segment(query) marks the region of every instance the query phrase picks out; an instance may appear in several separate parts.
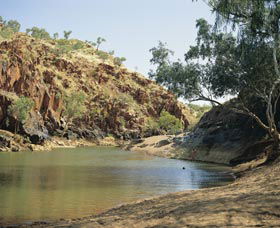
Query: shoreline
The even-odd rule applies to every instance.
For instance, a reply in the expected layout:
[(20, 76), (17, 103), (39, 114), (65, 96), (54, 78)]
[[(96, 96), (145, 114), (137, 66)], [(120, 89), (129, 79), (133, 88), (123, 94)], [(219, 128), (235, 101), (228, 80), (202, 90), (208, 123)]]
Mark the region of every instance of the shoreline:
[(129, 141), (118, 140), (110, 136), (98, 139), (69, 139), (61, 137), (55, 136), (50, 137), (49, 139), (44, 141), (43, 144), (33, 144), (24, 140), (23, 136), (6, 131), (0, 129), (0, 136), (7, 138), (9, 146), (4, 146), (0, 147), (0, 152), (15, 152), (38, 151), (50, 151), (59, 148), (75, 148), (85, 146), (120, 146), (125, 145), (129, 143)]
[[(15, 227), (47, 227), (51, 228), (58, 227), (80, 227), (84, 228), (93, 227), (140, 227), (206, 227), (213, 226), (218, 227), (233, 226), (237, 227), (250, 226), (276, 226), (280, 225), (280, 179), (279, 175), (280, 169), (280, 165), (279, 161), (271, 165), (256, 165), (256, 161), (247, 165), (247, 170), (235, 170), (240, 174), (236, 180), (232, 183), (224, 186), (200, 189), (196, 190), (187, 190), (158, 196), (139, 200), (131, 203), (124, 203), (98, 214), (80, 218), (64, 219), (49, 222), (43, 221), (35, 221), (28, 224), (16, 224)], [(0, 227), (14, 227), (10, 225)]]
[[(272, 165), (263, 165), (266, 161), (265, 157), (230, 168), (236, 179), (232, 183), (224, 186), (193, 190), (188, 190), (166, 194), (140, 200), (130, 203), (124, 203), (100, 213), (86, 217), (69, 219), (62, 219), (58, 221), (35, 221), (29, 223), (0, 225), (0, 227), (47, 227), (51, 228), (56, 227), (122, 227), (126, 226), (133, 227), (174, 227), (229, 226), (257, 226), (280, 225), (280, 203), (280, 183), (280, 177), (279, 179), (280, 165), (279, 161)], [(103, 146), (109, 146), (111, 140), (106, 139)], [(148, 155), (161, 156), (166, 154), (158, 154), (153, 151)], [(147, 153), (142, 150), (136, 150), (132, 149), (131, 151), (143, 153)], [(162, 139), (171, 136), (156, 136)], [(96, 143), (87, 146), (98, 146)], [(247, 204), (244, 212), (243, 204)], [(60, 147), (65, 149), (65, 145)], [(179, 158), (173, 157), (173, 159), (181, 159)]]

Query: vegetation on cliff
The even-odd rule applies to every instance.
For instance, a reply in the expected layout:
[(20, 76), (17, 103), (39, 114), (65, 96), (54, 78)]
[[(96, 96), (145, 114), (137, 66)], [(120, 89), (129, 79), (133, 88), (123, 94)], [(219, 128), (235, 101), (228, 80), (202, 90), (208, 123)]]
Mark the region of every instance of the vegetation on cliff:
[[(66, 32), (64, 39), (59, 39), (57, 33), (52, 37), (43, 29), (35, 27), (27, 29), (27, 33), (18, 32), (21, 25), (16, 22), (4, 21), (1, 17), (0, 29), (0, 128), (5, 130), (16, 131), (30, 139), (34, 143), (42, 143), (47, 137), (55, 135), (70, 138), (84, 138), (93, 139), (110, 135), (122, 139), (129, 139), (163, 133), (176, 133), (187, 128), (192, 119), (192, 115), (187, 107), (180, 103), (174, 95), (138, 73), (126, 69), (122, 64), (126, 58), (112, 56), (113, 52), (107, 52), (100, 50), (100, 45), (106, 40), (102, 38), (97, 38), (96, 42), (75, 40), (70, 38), (70, 31)], [(19, 122), (17, 117), (10, 112), (13, 102), (19, 97), (26, 97), (34, 102), (34, 106), (28, 113), (28, 118)], [(156, 132), (146, 127), (150, 120), (160, 123), (163, 114), (167, 117), (164, 121), (167, 126), (160, 126)]]

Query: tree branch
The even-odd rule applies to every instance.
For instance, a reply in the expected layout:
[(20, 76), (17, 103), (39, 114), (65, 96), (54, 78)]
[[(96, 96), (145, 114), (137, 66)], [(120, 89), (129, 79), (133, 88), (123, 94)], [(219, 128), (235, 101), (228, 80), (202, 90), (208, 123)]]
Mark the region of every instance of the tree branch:
[(219, 102), (215, 100), (208, 98), (204, 96), (200, 96), (196, 99), (189, 100), (190, 102), (199, 101), (206, 101), (217, 104), (217, 105), (221, 106), (223, 105)]
[(242, 110), (235, 108), (231, 108), (234, 112), (245, 115), (247, 115), (254, 119), (259, 125), (261, 127), (265, 130), (269, 132), (269, 128), (266, 124), (265, 125), (261, 119), (247, 108), (245, 106), (244, 108), (243, 106), (244, 110)]

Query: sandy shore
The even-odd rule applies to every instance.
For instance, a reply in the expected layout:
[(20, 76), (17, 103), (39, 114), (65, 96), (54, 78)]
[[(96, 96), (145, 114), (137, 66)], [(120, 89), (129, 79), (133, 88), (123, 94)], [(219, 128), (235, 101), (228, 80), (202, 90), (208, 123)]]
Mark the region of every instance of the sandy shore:
[(176, 158), (176, 144), (172, 141), (174, 137), (173, 135), (161, 135), (157, 136), (154, 136), (146, 138), (144, 138), (141, 142), (136, 144), (130, 145), (128, 149), (131, 151), (145, 153), (150, 155), (163, 157), (170, 158)]

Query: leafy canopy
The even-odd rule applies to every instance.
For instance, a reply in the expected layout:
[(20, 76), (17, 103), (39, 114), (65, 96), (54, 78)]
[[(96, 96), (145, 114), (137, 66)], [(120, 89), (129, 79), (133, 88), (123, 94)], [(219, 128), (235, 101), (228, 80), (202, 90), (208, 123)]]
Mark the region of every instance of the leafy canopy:
[(36, 27), (34, 25), (34, 27), (26, 29), (26, 33), (31, 35), (33, 37), (37, 39), (49, 39), (51, 38), (49, 34), (45, 29)]
[(20, 97), (11, 104), (8, 109), (8, 112), (16, 118), (16, 120), (22, 123), (23, 123), (27, 120), (29, 112), (30, 112), (34, 105), (34, 101), (31, 99), (27, 97)]
[(82, 92), (75, 92), (77, 93), (73, 93), (69, 96), (67, 96), (65, 97), (64, 108), (64, 115), (67, 119), (67, 122), (73, 121), (72, 120), (80, 117), (84, 114), (86, 110), (85, 103), (86, 99), (86, 95)]
[(271, 81), (275, 78), (271, 45), (262, 39), (254, 39), (252, 32), (248, 29), (244, 30), (242, 36), (238, 38), (231, 33), (225, 33), (218, 30), (203, 19), (198, 19), (196, 26), (198, 30), (197, 34), (196, 45), (189, 48), (185, 55), (185, 64), (180, 61), (170, 62), (170, 52), (163, 43), (159, 43), (158, 47), (151, 49), (153, 57), (150, 62), (157, 66), (156, 71), (151, 71), (149, 75), (159, 83), (163, 85), (176, 94), (190, 101), (203, 100), (218, 103), (215, 99), (227, 95), (236, 95), (247, 92), (253, 93), (257, 90), (262, 89), (264, 84), (264, 80)]

